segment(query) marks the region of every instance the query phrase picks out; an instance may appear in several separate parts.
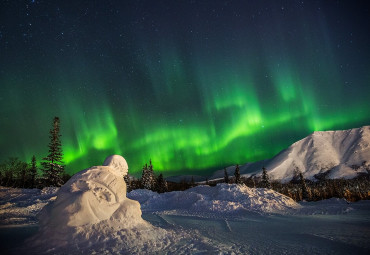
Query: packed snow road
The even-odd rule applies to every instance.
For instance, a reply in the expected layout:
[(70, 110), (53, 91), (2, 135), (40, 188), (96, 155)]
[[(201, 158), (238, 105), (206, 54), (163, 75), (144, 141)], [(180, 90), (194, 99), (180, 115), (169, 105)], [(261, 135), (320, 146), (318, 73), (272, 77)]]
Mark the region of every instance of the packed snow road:
[(271, 254), (370, 254), (370, 245), (369, 241), (370, 233), (370, 221), (369, 216), (360, 214), (354, 215), (301, 215), (289, 216), (285, 215), (261, 216), (251, 216), (247, 218), (235, 220), (229, 219), (214, 219), (189, 216), (163, 215), (157, 214), (143, 214), (144, 218), (153, 224), (164, 228), (169, 224), (177, 228), (181, 228), (185, 230), (194, 230), (195, 235), (201, 236), (204, 243), (208, 244), (205, 250), (197, 250), (196, 252), (212, 253), (219, 252), (223, 254)]
[[(262, 216), (252, 215), (247, 218), (234, 220), (230, 219), (210, 218), (203, 218), (195, 216), (183, 216), (154, 213), (144, 213), (142, 217), (151, 223), (164, 229), (176, 229), (180, 231), (190, 233), (190, 237), (184, 239), (161, 252), (165, 253), (192, 254), (297, 254), (370, 254), (370, 248), (370, 223), (369, 214), (363, 213), (336, 215), (278, 215)], [(0, 237), (3, 254), (12, 254), (11, 249), (20, 245), (24, 239), (36, 232), (37, 227), (23, 226), (24, 227), (0, 228)], [(369, 209), (369, 203), (361, 207)]]

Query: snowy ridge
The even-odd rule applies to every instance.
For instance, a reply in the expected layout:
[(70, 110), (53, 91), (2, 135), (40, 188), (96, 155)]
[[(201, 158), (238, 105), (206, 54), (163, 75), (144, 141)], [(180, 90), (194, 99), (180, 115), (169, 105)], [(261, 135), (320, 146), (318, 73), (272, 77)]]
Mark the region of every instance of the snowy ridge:
[(274, 179), (282, 179), (284, 182), (290, 180), (294, 175), (296, 170), (302, 171), (305, 178), (314, 180), (316, 174), (322, 174), (330, 171), (327, 178), (351, 178), (355, 177), (360, 173), (366, 173), (370, 166), (370, 126), (363, 126), (365, 127), (339, 131), (333, 131), (315, 132), (309, 136), (297, 142), (271, 160), (266, 166), (269, 172)]
[[(301, 171), (306, 179), (317, 180), (319, 175), (326, 175), (326, 178), (334, 179), (337, 178), (345, 178), (349, 179), (357, 176), (361, 173), (368, 173), (370, 170), (370, 126), (363, 126), (365, 127), (336, 131), (318, 131), (296, 142), (271, 159), (247, 164), (240, 166), (240, 170), (243, 176), (248, 177), (254, 174), (260, 175), (262, 167), (265, 166), (271, 177), (286, 182), (290, 181), (296, 174), (297, 170)], [(223, 170), (219, 170), (209, 179), (215, 179), (222, 178), (223, 174)], [(232, 166), (227, 168), (228, 173), (232, 175), (236, 167)]]

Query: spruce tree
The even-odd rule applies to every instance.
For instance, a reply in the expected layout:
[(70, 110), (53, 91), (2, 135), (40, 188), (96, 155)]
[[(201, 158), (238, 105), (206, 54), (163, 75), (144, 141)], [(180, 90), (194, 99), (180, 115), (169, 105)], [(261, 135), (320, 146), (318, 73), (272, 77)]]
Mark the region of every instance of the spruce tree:
[(24, 188), (27, 181), (28, 173), (28, 169), (29, 167), (27, 163), (20, 160), (16, 157), (10, 157), (5, 164), (5, 176), (6, 180), (5, 182), (5, 186), (11, 187)]
[(148, 168), (147, 164), (145, 164), (142, 169), (142, 176), (140, 181), (141, 183), (141, 187), (145, 189), (150, 189), (150, 185), (148, 179)]
[(234, 177), (235, 175), (235, 184), (241, 184), (241, 180), (240, 173), (239, 165), (237, 164), (235, 168)]
[(164, 178), (162, 172), (158, 177), (156, 183), (156, 192), (161, 193), (167, 192), (168, 190), (168, 188), (166, 180)]
[(299, 172), (300, 181), (301, 183), (302, 195), (302, 199), (305, 200), (310, 200), (311, 198), (311, 193), (307, 186), (307, 185), (303, 176), (302, 172)]
[(4, 164), (2, 167), (4, 172), (3, 181), (3, 185), (7, 187), (11, 187), (12, 186), (14, 182), (14, 178), (15, 174), (14, 175), (15, 170), (14, 170), (15, 168), (13, 163), (15, 159), (16, 158), (9, 158)]
[(225, 183), (229, 183), (229, 178), (226, 168), (224, 168), (224, 181)]
[(150, 159), (149, 167), (147, 164), (143, 167), (142, 174), (141, 182), (142, 188), (152, 190), (156, 189), (155, 188), (155, 181), (153, 167), (151, 160)]
[(262, 170), (263, 170), (262, 175), (262, 187), (265, 188), (271, 189), (271, 184), (265, 167), (263, 167)]
[(30, 177), (30, 188), (35, 188), (36, 186), (37, 169), (37, 164), (35, 155), (34, 154), (31, 160), (30, 171), (29, 169)]
[(151, 179), (151, 188), (152, 186), (151, 190), (154, 191), (155, 189), (157, 180), (155, 175), (154, 173), (153, 164), (152, 166), (152, 162), (150, 159), (149, 165), (149, 169), (148, 169), (150, 173)]
[(123, 177), (126, 184), (126, 191), (129, 192), (131, 191), (131, 182), (129, 174), (128, 173)]
[(42, 170), (44, 173), (45, 186), (53, 186), (57, 187), (63, 185), (63, 174), (64, 170), (63, 159), (62, 147), (60, 137), (61, 137), (60, 130), (60, 120), (58, 117), (54, 117), (53, 122), (53, 126), (50, 130), (49, 134), (50, 141), (48, 146), (49, 148), (49, 154), (43, 158), (43, 162), (41, 162)]
[(192, 175), (191, 180), (190, 184), (191, 186), (192, 187), (196, 186), (195, 183), (194, 178)]
[(19, 187), (24, 188), (25, 188), (27, 182), (28, 176), (28, 164), (24, 162), (23, 161), (23, 166), (20, 170)]

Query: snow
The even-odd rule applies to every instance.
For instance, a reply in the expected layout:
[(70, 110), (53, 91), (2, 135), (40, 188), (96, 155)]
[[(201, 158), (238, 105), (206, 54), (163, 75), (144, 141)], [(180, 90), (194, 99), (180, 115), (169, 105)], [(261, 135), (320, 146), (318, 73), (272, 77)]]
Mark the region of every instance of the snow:
[[(313, 133), (305, 138), (298, 141), (293, 144), (288, 148), (282, 151), (272, 159), (249, 163), (240, 166), (240, 171), (243, 176), (248, 177), (252, 175), (261, 175), (262, 167), (266, 167), (268, 173), (272, 179), (277, 179), (283, 182), (288, 182), (294, 177), (296, 170), (300, 170), (306, 179), (316, 180), (314, 175), (318, 174), (327, 173), (327, 178), (333, 179), (340, 178), (352, 179), (362, 173), (368, 173), (370, 169), (370, 126), (346, 130), (332, 131), (318, 131)], [(223, 178), (224, 170), (217, 170), (209, 180), (215, 180)], [(233, 175), (235, 167), (233, 166), (227, 168), (229, 175)]]
[(39, 230), (37, 234), (27, 241), (27, 249), (32, 249), (36, 254), (44, 251), (61, 254), (66, 253), (71, 248), (94, 251), (107, 246), (112, 246), (116, 243), (125, 244), (119, 249), (129, 252), (138, 247), (152, 246), (154, 250), (161, 248), (168, 243), (169, 235), (167, 231), (153, 226), (142, 218), (139, 202), (126, 198), (126, 185), (123, 179), (123, 174), (127, 173), (128, 166), (124, 158), (118, 155), (113, 155), (106, 159), (103, 166), (95, 166), (77, 173), (65, 184), (58, 191), (56, 200), (45, 206), (39, 214)]
[[(297, 214), (304, 215), (337, 215), (346, 214), (351, 212), (355, 210), (352, 203), (349, 202), (344, 199), (334, 198), (318, 201), (314, 203), (305, 201), (301, 202), (302, 207), (298, 212), (297, 210)], [(356, 204), (360, 204), (363, 202), (359, 202)]]
[(132, 199), (139, 201), (144, 211), (159, 211), (167, 214), (207, 216), (208, 217), (223, 217), (230, 216), (234, 217), (243, 216), (249, 213), (267, 214), (268, 213), (286, 213), (291, 210), (299, 209), (301, 206), (290, 198), (272, 190), (260, 188), (256, 189), (250, 188), (244, 185), (228, 184), (217, 184), (216, 188), (205, 185), (199, 186), (183, 191), (177, 191), (159, 194), (148, 190), (133, 190), (127, 195)]
[[(130, 215), (128, 211), (138, 212), (134, 202), (134, 209), (128, 209), (125, 204), (126, 212), (119, 206), (117, 210), (121, 215), (106, 218), (106, 213), (97, 216), (102, 219), (96, 223), (96, 217), (89, 216), (89, 212), (77, 210), (93, 222), (84, 224), (69, 217), (63, 217), (53, 210), (70, 199), (76, 207), (86, 206), (83, 194), (91, 192), (88, 197), (92, 204), (100, 206), (108, 204), (106, 211), (110, 211), (108, 196), (97, 196), (86, 186), (102, 188), (101, 184), (96, 183), (102, 178), (107, 181), (106, 188), (123, 187), (114, 185), (112, 171), (107, 173), (106, 166), (89, 168), (79, 173), (80, 178), (73, 177), (67, 184), (60, 189), (29, 190), (25, 189), (0, 188), (1, 206), (9, 204), (14, 215), (21, 215), (24, 220), (18, 221), (14, 216), (5, 221), (9, 213), (8, 207), (0, 207), (0, 217), (2, 226), (0, 230), (0, 243), (3, 248), (2, 254), (161, 254), (369, 254), (370, 246), (368, 239), (370, 235), (370, 201), (362, 201), (350, 203), (343, 199), (334, 198), (317, 202), (305, 202), (297, 203), (285, 196), (268, 189), (255, 189), (240, 185), (220, 184), (214, 187), (198, 186), (188, 190), (158, 194), (148, 190), (134, 190), (126, 195), (120, 190), (112, 193), (124, 200), (140, 202), (143, 215)], [(38, 222), (34, 215), (47, 203), (40, 216), (39, 229), (25, 227), (25, 223), (33, 225)], [(65, 194), (65, 187), (80, 195)], [(76, 180), (86, 180), (84, 186)], [(32, 234), (25, 244), (20, 243)], [(26, 209), (34, 204), (34, 210)], [(55, 219), (63, 221), (67, 228)], [(48, 217), (44, 219), (45, 212)]]
[(112, 155), (108, 157), (107, 157), (103, 163), (103, 166), (107, 166), (110, 167), (111, 170), (115, 171), (115, 174), (119, 176), (125, 176), (128, 172), (128, 165), (126, 161), (122, 156), (118, 155)]
[(4, 187), (0, 187), (0, 226), (17, 225), (28, 224), (35, 224), (38, 222), (36, 214), (47, 204), (56, 199), (56, 193), (58, 190), (58, 188), (45, 188), (41, 190), (37, 189), (15, 189)]
[[(296, 168), (303, 172), (304, 177), (310, 179), (314, 180), (314, 175), (320, 173), (330, 170), (329, 178), (351, 178), (356, 177), (359, 172), (367, 173), (366, 166), (362, 166), (363, 162), (369, 160), (370, 156), (370, 125), (365, 127), (340, 131), (335, 131), (315, 132), (309, 136), (295, 143), (266, 166), (270, 173), (275, 179), (290, 180), (293, 176)], [(353, 164), (360, 167), (356, 170), (352, 168)]]
[[(370, 250), (368, 239), (370, 235), (370, 201), (350, 203), (343, 199), (334, 198), (322, 201), (297, 203), (288, 197), (269, 189), (256, 189), (241, 185), (221, 183), (213, 187), (205, 185), (196, 187), (183, 191), (177, 191), (159, 194), (148, 190), (134, 190), (126, 195), (126, 185), (122, 177), (128, 170), (127, 162), (120, 156), (107, 157), (102, 166), (95, 166), (77, 173), (61, 188), (46, 188), (42, 190), (15, 189), (0, 187), (0, 243), (3, 247), (2, 254), (173, 254), (341, 254), (368, 254)], [(31, 228), (26, 226), (39, 226)]]

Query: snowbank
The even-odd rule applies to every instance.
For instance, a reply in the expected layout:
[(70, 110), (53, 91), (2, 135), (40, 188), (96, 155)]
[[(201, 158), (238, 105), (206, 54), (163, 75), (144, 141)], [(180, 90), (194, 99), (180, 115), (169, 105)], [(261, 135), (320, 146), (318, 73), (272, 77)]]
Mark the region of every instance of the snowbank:
[(177, 191), (160, 194), (147, 190), (137, 190), (131, 191), (128, 195), (129, 198), (139, 201), (142, 207), (143, 211), (155, 211), (170, 214), (187, 214), (209, 216), (210, 215), (223, 217), (228, 216), (242, 216), (247, 213), (257, 213), (261, 214), (270, 213), (285, 213), (290, 210), (295, 209), (299, 209), (300, 205), (290, 198), (286, 196), (269, 189), (256, 189), (250, 188), (244, 185), (226, 184), (219, 184), (215, 187), (205, 186), (199, 186), (183, 191)]

